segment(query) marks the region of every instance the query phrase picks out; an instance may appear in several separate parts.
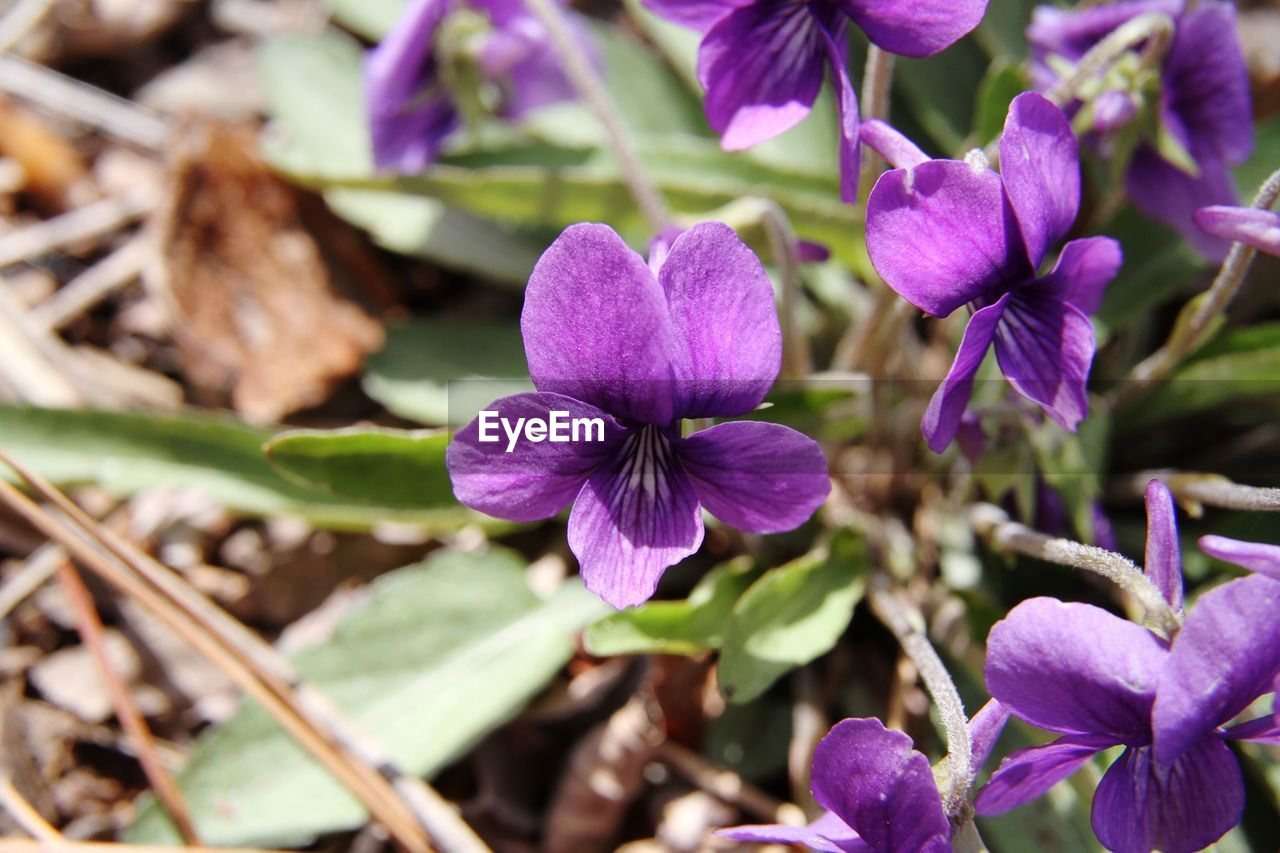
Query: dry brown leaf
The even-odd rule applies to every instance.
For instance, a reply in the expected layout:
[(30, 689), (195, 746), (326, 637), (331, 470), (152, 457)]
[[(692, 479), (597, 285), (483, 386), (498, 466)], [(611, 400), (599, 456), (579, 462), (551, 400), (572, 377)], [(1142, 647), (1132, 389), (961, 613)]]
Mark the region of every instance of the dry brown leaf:
[(20, 165), (23, 173), (22, 188), (48, 213), (58, 213), (92, 200), (95, 193), (87, 165), (73, 145), (48, 125), (38, 114), (0, 95), (0, 156), (8, 157)]
[(214, 400), (229, 387), (232, 405), (250, 421), (269, 422), (323, 401), (336, 384), (359, 370), (366, 355), (382, 345), (383, 328), (356, 304), (338, 294), (319, 245), (304, 225), (300, 193), (268, 171), (256, 154), (256, 132), (247, 128), (200, 124), (182, 134), (173, 158), (171, 190), (154, 221), (157, 263), (148, 271), (148, 283), (170, 303), (175, 317), (174, 329), (188, 379)]

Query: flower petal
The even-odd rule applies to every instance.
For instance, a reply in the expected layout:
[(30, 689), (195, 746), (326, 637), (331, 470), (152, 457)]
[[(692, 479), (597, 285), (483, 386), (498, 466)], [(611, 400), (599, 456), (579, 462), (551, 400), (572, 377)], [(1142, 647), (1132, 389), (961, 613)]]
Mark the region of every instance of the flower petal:
[(1072, 432), (1088, 413), (1087, 381), (1096, 347), (1093, 329), (1088, 317), (1073, 305), (1032, 286), (1013, 292), (995, 332), (995, 351), (1002, 373), (1018, 393), (1038, 404), (1055, 421)]
[(1208, 206), (1235, 206), (1240, 203), (1227, 165), (1215, 156), (1192, 151), (1201, 171), (1200, 178), (1194, 178), (1166, 161), (1149, 146), (1142, 146), (1135, 154), (1126, 178), (1126, 186), (1134, 205), (1143, 213), (1175, 229), (1200, 253), (1211, 260), (1223, 260), (1229, 248), (1227, 241), (1208, 235), (1196, 226), (1193, 216), (1198, 209)]
[(1280, 580), (1280, 546), (1260, 543), (1247, 542), (1214, 535), (1199, 538), (1200, 549), (1216, 558), (1240, 566), (1256, 573)]
[(972, 754), (972, 764), (976, 771), (985, 763), (1001, 734), (1011, 714), (1009, 710), (994, 699), (990, 699), (971, 719), (968, 725)]
[(819, 804), (835, 813), (876, 850), (951, 851), (949, 826), (928, 759), (914, 749), (911, 739), (903, 733), (889, 730), (878, 719), (847, 719), (835, 725), (816, 747), (812, 769), (812, 793)]
[(1167, 102), (1165, 107), (1185, 129), (1192, 148), (1212, 155), (1230, 165), (1241, 163), (1253, 151), (1253, 124), (1248, 71), (1239, 40), (1234, 5), (1229, 2), (1201, 2), (1180, 18), (1163, 70), (1163, 86)]
[(951, 160), (933, 160), (912, 168), (889, 171), (879, 178), (867, 203), (867, 247), (875, 269), (898, 294), (927, 313), (943, 317), (1003, 284), (1026, 276), (1030, 271), (1017, 224), (997, 173)]
[(951, 367), (943, 381), (932, 397), (922, 421), (922, 432), (930, 448), (936, 453), (944, 452), (958, 432), (971, 395), (975, 376), (993, 340), (1000, 320), (1010, 297), (1007, 293), (995, 303), (979, 310), (971, 316)]
[(838, 154), (841, 188), (841, 200), (850, 204), (856, 204), (858, 200), (861, 162), (860, 149), (860, 110), (857, 96), (847, 70), (847, 47), (842, 28), (836, 28), (841, 44), (846, 46), (844, 50), (839, 47), (827, 27), (820, 26), (818, 29), (835, 88), (835, 102), (839, 129)]
[(1280, 669), (1280, 583), (1258, 575), (1237, 579), (1199, 597), (1172, 645), (1169, 660), (1162, 673), (1153, 711), (1154, 744), (1158, 760), (1167, 765), (1210, 733), (1233, 718), (1270, 689)]
[(1066, 243), (1053, 270), (1035, 286), (1041, 292), (1054, 295), (1076, 306), (1086, 316), (1097, 312), (1107, 286), (1116, 276), (1123, 261), (1122, 250), (1118, 241), (1105, 237), (1090, 237)]
[(1033, 725), (1058, 733), (1107, 736), (1113, 742), (1146, 743), (1150, 736), (1150, 714), (1159, 675), (1168, 654), (1159, 639), (1146, 629), (1094, 606), (1042, 597), (1024, 601), (993, 627), (988, 637), (985, 673), (988, 691), (1016, 716)]
[(824, 79), (824, 51), (818, 22), (807, 3), (751, 3), (728, 12), (709, 29), (701, 45), (698, 58), (698, 77), (706, 91), (705, 109), (711, 127), (721, 135), (722, 146), (727, 150), (745, 149), (784, 133), (808, 115)]
[(1154, 478), (1148, 484), (1145, 491), (1147, 530), (1144, 564), (1145, 575), (1160, 591), (1174, 609), (1180, 611), (1183, 605), (1183, 581), (1176, 512), (1172, 494), (1164, 483)]
[(445, 137), (458, 125), (458, 115), (451, 101), (442, 90), (424, 98), (421, 93), (435, 84), (432, 50), (435, 34), (449, 8), (448, 0), (413, 0), (381, 43), (365, 55), (365, 97), (369, 118), (374, 164), (377, 169), (411, 173), (420, 171), (437, 157)]
[(1149, 853), (1156, 848), (1164, 853), (1193, 853), (1209, 846), (1239, 822), (1244, 807), (1244, 790), (1239, 764), (1229, 749), (1218, 737), (1204, 739), (1170, 767), (1162, 767), (1152, 760), (1150, 748), (1128, 748), (1106, 773), (1095, 791), (1091, 823), (1100, 843), (1115, 853)]
[(530, 374), (538, 390), (563, 394), (589, 403), (617, 416), (666, 426), (673, 418), (672, 370), (673, 334), (662, 289), (642, 259), (608, 225), (582, 224), (568, 227), (538, 260), (527, 286), (521, 325)]
[(800, 827), (781, 825), (746, 825), (719, 830), (714, 834), (732, 840), (768, 844), (801, 844), (824, 853), (873, 853), (873, 849), (864, 841), (833, 812), (827, 811), (807, 826)]
[(643, 0), (643, 5), (656, 14), (668, 20), (705, 32), (717, 21), (730, 11), (752, 0)]
[(1004, 758), (988, 782), (979, 792), (973, 803), (979, 815), (998, 815), (1016, 808), (1041, 796), (1060, 781), (1068, 777), (1099, 751), (1115, 745), (1115, 740), (1105, 737), (1082, 735), (1062, 737), (1050, 743), (1021, 749)]
[(842, 8), (867, 34), (871, 41), (882, 49), (905, 56), (920, 57), (940, 52), (971, 32), (981, 21), (987, 7), (987, 0), (914, 0), (910, 3), (899, 0), (842, 0)]
[(773, 287), (758, 258), (727, 225), (720, 222), (704, 222), (677, 236), (657, 276), (664, 290), (673, 331), (673, 358), (677, 418), (724, 417), (745, 414), (755, 409), (764, 399), (780, 368), (782, 340)]
[(1270, 745), (1280, 746), (1280, 720), (1273, 715), (1269, 715), (1247, 721), (1229, 728), (1223, 733), (1228, 740), (1241, 740)]
[(583, 487), (574, 504), (568, 524), (568, 544), (579, 560), (581, 573), (586, 587), (617, 609), (639, 604), (651, 597), (664, 570), (697, 551), (704, 535), (700, 507), (691, 482), (660, 429), (650, 426), (632, 433), (610, 462), (597, 471)]
[(736, 421), (717, 425), (675, 442), (674, 447), (693, 483), (693, 487), (702, 505), (720, 520), (740, 530), (757, 533), (774, 533), (793, 529), (806, 521), (828, 496), (830, 485), (826, 459), (820, 446), (807, 436), (779, 424), (750, 421)]
[(1026, 92), (1016, 97), (1011, 103), (1000, 143), (1000, 170), (1005, 189), (1016, 215), (1032, 267), (1038, 269), (1049, 248), (1063, 238), (1074, 223), (1079, 210), (1081, 179), (1077, 140), (1063, 111), (1036, 92)]
[(909, 169), (929, 161), (929, 157), (913, 142), (886, 122), (878, 119), (871, 119), (861, 123), (859, 130), (859, 139), (884, 159), (894, 169)]
[(511, 439), (494, 417), (484, 433), (493, 440), (480, 441), (480, 416), (458, 431), (446, 451), (446, 462), (456, 498), (464, 505), (493, 516), (521, 523), (548, 518), (568, 506), (594, 471), (605, 464), (626, 438), (626, 430), (607, 414), (590, 405), (555, 393), (519, 394), (497, 400), (487, 408), (507, 420), (513, 432), (520, 436), (522, 420), (537, 418), (549, 422), (553, 411), (568, 413), (567, 418), (599, 418), (603, 426), (603, 441), (533, 442), (519, 436), (512, 450), (508, 452)]
[(1248, 244), (1265, 253), (1280, 256), (1280, 213), (1268, 210), (1217, 205), (1202, 208), (1194, 213), (1194, 221), (1200, 229), (1213, 236), (1226, 240)]

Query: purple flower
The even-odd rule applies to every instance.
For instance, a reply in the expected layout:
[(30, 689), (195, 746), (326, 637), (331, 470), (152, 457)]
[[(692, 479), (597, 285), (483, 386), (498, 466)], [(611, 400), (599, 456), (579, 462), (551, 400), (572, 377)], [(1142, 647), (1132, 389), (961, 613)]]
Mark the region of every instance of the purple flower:
[[(832, 728), (815, 749), (811, 776), (814, 799), (827, 811), (808, 826), (762, 825), (733, 827), (716, 833), (734, 840), (764, 843), (799, 844), (830, 853), (916, 853), (920, 851), (951, 851), (951, 827), (927, 757), (915, 750), (909, 736), (886, 728), (878, 719), (846, 719)], [(1010, 713), (994, 700), (976, 714), (969, 725), (974, 767), (981, 765), (991, 751)]]
[(1140, 210), (1180, 231), (1197, 249), (1209, 257), (1221, 259), (1227, 249), (1226, 243), (1203, 234), (1193, 223), (1193, 213), (1202, 206), (1238, 204), (1229, 168), (1247, 158), (1252, 150), (1253, 131), (1247, 70), (1236, 32), (1234, 4), (1207, 0), (1185, 13), (1183, 0), (1135, 0), (1069, 11), (1049, 6), (1037, 7), (1027, 34), (1033, 53), (1033, 80), (1038, 88), (1047, 89), (1057, 81), (1060, 60), (1074, 63), (1113, 30), (1140, 14), (1159, 11), (1175, 19), (1175, 32), (1159, 76), (1151, 121), (1138, 127), (1134, 87), (1143, 85), (1140, 74), (1124, 80), (1124, 66), (1118, 63), (1112, 76), (1099, 82), (1104, 90), (1094, 101), (1094, 129), (1103, 135), (1097, 140), (1104, 151), (1122, 128), (1139, 136), (1126, 179), (1129, 195)]
[[(440, 72), (435, 41), (448, 14), (463, 4), (460, 0), (411, 0), (392, 31), (365, 58), (365, 91), (375, 167), (379, 169), (410, 173), (420, 171), (438, 157), (445, 141), (460, 123), (459, 109)], [(479, 37), (475, 57), (480, 75), (498, 94), (493, 110), (504, 118), (517, 118), (534, 108), (574, 97), (574, 90), (564, 75), (544, 29), (519, 0), (465, 0), (467, 5), (487, 15), (492, 29)], [(595, 48), (581, 23), (577, 28), (579, 45), (594, 57)]]
[[(664, 570), (697, 550), (703, 538), (702, 507), (733, 527), (762, 534), (790, 530), (806, 521), (830, 490), (824, 454), (814, 441), (784, 425), (749, 421), (723, 423), (682, 438), (681, 419), (743, 416), (759, 406), (780, 370), (781, 336), (772, 287), (758, 259), (724, 223), (709, 222), (657, 242), (649, 266), (606, 225), (584, 224), (569, 227), (541, 257), (529, 279), (521, 324), (531, 377), (538, 392), (498, 399), (491, 407), (505, 423), (496, 442), (482, 434), (483, 414), (456, 434), (446, 457), (456, 497), (467, 506), (517, 523), (549, 518), (572, 503), (567, 535), (587, 587), (618, 608), (648, 600)], [(552, 423), (554, 412), (585, 425), (580, 440), (556, 441), (519, 424)], [(590, 423), (599, 423), (596, 441)]]
[(1280, 581), (1280, 546), (1267, 544), (1247, 542), (1214, 535), (1200, 537), (1199, 544), (1202, 550), (1214, 557)]
[[(1239, 821), (1245, 799), (1240, 769), (1226, 742), (1234, 739), (1280, 744), (1280, 721), (1270, 715), (1228, 727), (1231, 720), (1272, 689), (1280, 669), (1280, 585), (1260, 576), (1233, 581), (1201, 596), (1172, 642), (1097, 607), (1042, 597), (1023, 602), (991, 630), (987, 643), (986, 684), (993, 697), (1023, 721), (1063, 736), (1050, 743), (1021, 750), (1006, 757), (974, 802), (979, 815), (1001, 814), (1039, 796), (1105, 749), (1126, 747), (1100, 782), (1093, 799), (1092, 826), (1103, 846), (1118, 853), (1189, 853), (1213, 843)], [(1146, 572), (1176, 610), (1181, 608), (1181, 572), (1171, 497), (1161, 483), (1153, 482), (1146, 491), (1149, 514)]]
[(1196, 211), (1194, 217), (1195, 224), (1206, 233), (1227, 241), (1246, 243), (1263, 252), (1280, 257), (1280, 213), (1265, 209), (1225, 206), (1208, 206)]
[(1116, 241), (1098, 236), (1066, 243), (1053, 270), (1043, 277), (1037, 273), (1049, 249), (1067, 233), (1076, 218), (1080, 200), (1080, 174), (1077, 143), (1064, 113), (1038, 94), (1024, 93), (1013, 100), (1000, 142), (1001, 174), (979, 164), (949, 160), (931, 160), (884, 173), (871, 193), (867, 211), (867, 245), (873, 265), (892, 289), (927, 313), (944, 317), (967, 303), (973, 312), (951, 369), (929, 405), (921, 427), (932, 450), (942, 452), (954, 439), (973, 389), (975, 374), (993, 342), (1001, 371), (1018, 393), (1041, 406), (1052, 419), (1071, 431), (1088, 413), (1086, 384), (1096, 344), (1088, 315), (1097, 309), (1105, 287), (1121, 265), (1121, 250)]
[(709, 0), (645, 0), (646, 5), (661, 16), (699, 30), (704, 35), (698, 58), (698, 77), (706, 92), (705, 109), (712, 128), (721, 135), (725, 150), (745, 149), (783, 133), (806, 118), (822, 86), (825, 69), (829, 68), (836, 85), (841, 134), (840, 149), (842, 198), (850, 203), (856, 199), (858, 164), (858, 102), (846, 69), (845, 28), (849, 19), (864, 30), (872, 42), (888, 51), (917, 58), (942, 51), (972, 30), (982, 19), (988, 0)]

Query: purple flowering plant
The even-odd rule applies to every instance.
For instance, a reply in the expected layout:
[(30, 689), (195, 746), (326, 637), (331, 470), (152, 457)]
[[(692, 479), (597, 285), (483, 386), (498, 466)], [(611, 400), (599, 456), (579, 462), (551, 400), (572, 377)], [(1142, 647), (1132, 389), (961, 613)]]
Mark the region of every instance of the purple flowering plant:
[[(311, 778), (269, 744), (248, 788), (237, 719), (198, 745), (181, 783), (202, 839), (250, 848), (315, 837), (341, 847), (367, 810), (400, 849), (736, 849), (778, 843), (831, 852), (1277, 849), (1280, 808), (1280, 107), (1269, 87), (1263, 10), (1219, 0), (1104, 0), (1038, 6), (985, 0), (410, 0), (389, 6), (331, 3), (335, 24), (322, 34), (289, 34), (264, 50), (268, 159), (318, 195), (298, 197), (297, 219), (322, 202), (370, 235), (328, 224), (314, 261), (367, 313), (369, 343), (341, 339), (343, 322), (315, 338), (332, 400), (302, 410), (319, 391), (278, 415), (292, 423), (345, 423), (191, 444), (206, 435), (164, 432), (166, 466), (125, 466), (131, 478), (175, 468), (173, 454), (199, 449), (211, 482), (252, 513), (288, 512), (343, 533), (312, 542), (355, 582), (383, 571), (388, 552), (425, 560), (371, 586), (313, 657), (299, 658), (345, 715), (299, 713), (325, 737), (303, 737), (340, 779)], [(839, 134), (796, 132), (831, 80)], [(45, 466), (76, 483), (122, 467), (45, 454)], [(172, 844), (160, 807), (141, 806), (138, 841)], [(0, 440), (35, 441), (28, 411), (0, 412)], [(23, 371), (0, 370), (0, 392), (29, 393)], [(230, 299), (249, 339), (262, 334), (252, 309)], [(38, 647), (24, 613), (2, 630)]]

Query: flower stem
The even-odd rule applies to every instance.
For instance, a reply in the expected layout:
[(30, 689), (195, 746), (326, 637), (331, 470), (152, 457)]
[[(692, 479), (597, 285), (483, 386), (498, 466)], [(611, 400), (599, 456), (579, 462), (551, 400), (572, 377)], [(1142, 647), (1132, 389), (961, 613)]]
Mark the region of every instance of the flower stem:
[(938, 710), (945, 731), (947, 746), (948, 789), (943, 794), (943, 804), (948, 815), (961, 815), (967, 807), (969, 787), (973, 776), (971, 743), (963, 703), (954, 682), (934, 649), (916, 623), (922, 622), (922, 617), (888, 589), (886, 585), (871, 591), (870, 602), (872, 610), (895, 635), (904, 651), (915, 665)]
[(1121, 555), (1105, 549), (1060, 538), (1049, 537), (1009, 518), (1005, 511), (991, 504), (978, 504), (969, 510), (969, 524), (992, 546), (1002, 551), (1022, 554), (1058, 564), (1091, 572), (1111, 580), (1135, 598), (1145, 610), (1148, 618), (1171, 639), (1180, 629), (1180, 619), (1158, 589), (1133, 562)]
[[(1237, 241), (1232, 246), (1219, 272), (1209, 289), (1184, 307), (1169, 338), (1160, 349), (1136, 366), (1127, 381), (1109, 395), (1109, 402), (1114, 406), (1131, 399), (1137, 394), (1166, 377), (1184, 358), (1205, 343), (1215, 327), (1215, 321), (1229, 305), (1239, 290), (1258, 251), (1252, 246)], [(1280, 170), (1276, 170), (1262, 185), (1255, 196), (1253, 208), (1266, 210), (1272, 208), (1280, 196)]]
[(552, 44), (558, 54), (566, 76), (600, 122), (638, 207), (654, 235), (671, 225), (671, 218), (662, 195), (643, 168), (621, 119), (614, 108), (604, 84), (587, 58), (575, 44), (566, 13), (556, 0), (526, 0), (526, 5), (545, 27)]
[(770, 245), (770, 251), (779, 272), (781, 287), (780, 321), (783, 333), (782, 376), (787, 379), (797, 379), (808, 375), (812, 368), (811, 353), (800, 321), (798, 307), (802, 285), (797, 240), (786, 214), (779, 205), (771, 200), (761, 198), (759, 218)]
[[(862, 120), (873, 119), (887, 120), (889, 111), (889, 98), (894, 67), (894, 55), (871, 43), (868, 52), (861, 97)], [(881, 157), (865, 146), (862, 146), (860, 182), (860, 197), (866, 199), (882, 165)]]
[(1189, 504), (1188, 511), (1193, 515), (1199, 516), (1203, 504), (1229, 509), (1248, 511), (1280, 511), (1280, 488), (1248, 486), (1236, 483), (1221, 475), (1206, 473), (1174, 471), (1145, 471), (1131, 479), (1134, 484), (1141, 481), (1144, 485), (1138, 488), (1139, 493), (1151, 479), (1161, 479), (1181, 503)]

